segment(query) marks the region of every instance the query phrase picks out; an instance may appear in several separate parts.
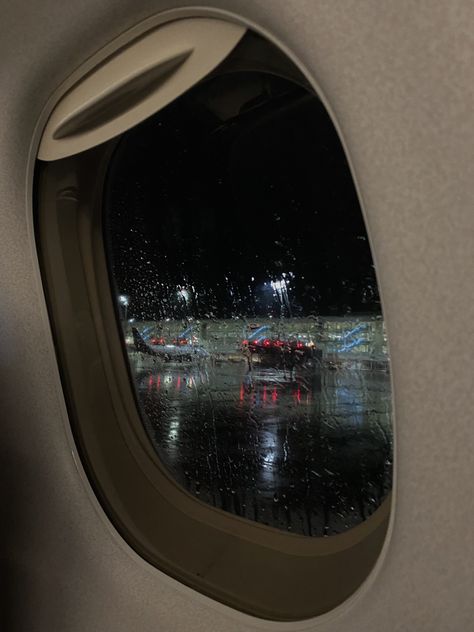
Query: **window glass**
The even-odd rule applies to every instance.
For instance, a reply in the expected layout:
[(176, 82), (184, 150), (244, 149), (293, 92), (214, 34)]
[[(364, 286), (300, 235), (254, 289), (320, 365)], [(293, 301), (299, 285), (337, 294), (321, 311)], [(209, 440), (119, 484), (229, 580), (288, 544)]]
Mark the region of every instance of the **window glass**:
[(115, 299), (143, 423), (159, 457), (183, 488), (201, 501), (250, 520), (305, 536), (331, 536), (361, 523), (378, 508), (392, 487), (392, 439), (389, 358), (375, 272), (360, 206), (345, 156), (333, 124), (318, 97), (292, 82), (259, 71), (221, 74), (205, 81), (121, 138), (111, 162), (106, 187), (104, 228)]

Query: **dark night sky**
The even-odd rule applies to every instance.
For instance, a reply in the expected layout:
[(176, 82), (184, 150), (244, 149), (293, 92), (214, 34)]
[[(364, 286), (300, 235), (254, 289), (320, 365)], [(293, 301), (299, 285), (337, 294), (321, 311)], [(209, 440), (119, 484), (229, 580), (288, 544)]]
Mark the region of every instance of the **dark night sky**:
[[(285, 278), (289, 283), (285, 314), (300, 315), (380, 312), (375, 274), (360, 207), (345, 157), (332, 123), (318, 99), (292, 83), (265, 75), (241, 72), (230, 81), (217, 78), (201, 84), (123, 137), (111, 162), (106, 195), (106, 234), (117, 291), (130, 296), (130, 315), (140, 318), (194, 317), (280, 314), (282, 309), (267, 283)], [(176, 294), (179, 286), (190, 291), (187, 304)], [(226, 98), (232, 115), (223, 115), (221, 104)]]

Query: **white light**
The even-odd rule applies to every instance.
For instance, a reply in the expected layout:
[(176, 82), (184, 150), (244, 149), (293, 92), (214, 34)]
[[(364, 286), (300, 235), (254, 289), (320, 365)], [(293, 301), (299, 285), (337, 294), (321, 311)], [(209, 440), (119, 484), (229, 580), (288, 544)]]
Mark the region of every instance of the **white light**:
[(286, 281), (283, 279), (281, 280), (275, 281), (271, 281), (271, 286), (273, 290), (280, 291), (286, 289), (287, 285)]
[(128, 297), (124, 295), (119, 295), (118, 299), (121, 305), (128, 306), (129, 302)]
[(180, 289), (177, 294), (180, 297), (185, 301), (187, 301), (189, 298), (189, 293), (188, 291), (184, 289)]

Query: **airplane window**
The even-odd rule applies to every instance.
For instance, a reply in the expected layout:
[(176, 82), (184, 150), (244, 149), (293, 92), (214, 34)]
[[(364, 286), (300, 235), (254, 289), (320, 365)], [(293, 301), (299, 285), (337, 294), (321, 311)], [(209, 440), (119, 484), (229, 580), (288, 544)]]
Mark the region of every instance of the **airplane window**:
[[(42, 274), (72, 434), (89, 481), (105, 513), (128, 544), (150, 564), (187, 585), (236, 609), (271, 620), (290, 621), (324, 614), (352, 595), (371, 572), (384, 544), (391, 513), (392, 441), (390, 365), (376, 274), (360, 205), (345, 154), (327, 111), (301, 72), (278, 48), (244, 26), (213, 19), (190, 18), (163, 23), (124, 47), (121, 39), (114, 55), (89, 60), (76, 84), (58, 100), (42, 135), (35, 174), (35, 227)], [(191, 36), (196, 54), (188, 55)]]
[(106, 181), (104, 231), (118, 315), (143, 423), (154, 450), (177, 482), (194, 497), (226, 512), (294, 534), (316, 537), (338, 535), (365, 521), (382, 504), (392, 487), (392, 437), (389, 357), (376, 276), (363, 218), (352, 178), (338, 135), (321, 101), (305, 87), (274, 74), (246, 70), (212, 75), (149, 119), (122, 136), (110, 162)]

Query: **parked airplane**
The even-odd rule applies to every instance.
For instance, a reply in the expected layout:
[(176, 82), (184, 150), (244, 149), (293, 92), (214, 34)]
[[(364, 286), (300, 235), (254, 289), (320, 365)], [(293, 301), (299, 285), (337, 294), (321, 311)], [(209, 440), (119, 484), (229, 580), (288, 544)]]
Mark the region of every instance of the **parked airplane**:
[(190, 343), (181, 333), (174, 344), (152, 344), (146, 341), (136, 327), (132, 327), (133, 340), (136, 351), (161, 359), (166, 362), (189, 362), (203, 360), (211, 356), (202, 346)]

